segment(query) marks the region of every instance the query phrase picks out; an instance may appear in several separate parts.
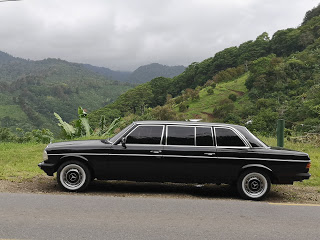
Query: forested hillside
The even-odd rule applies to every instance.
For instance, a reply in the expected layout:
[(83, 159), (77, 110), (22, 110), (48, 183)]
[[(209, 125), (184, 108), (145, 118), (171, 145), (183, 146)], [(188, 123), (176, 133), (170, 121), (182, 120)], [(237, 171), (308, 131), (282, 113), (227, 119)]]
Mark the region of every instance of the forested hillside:
[(31, 130), (37, 128), (47, 128), (55, 132), (59, 131), (53, 115), (54, 112), (58, 112), (65, 120), (70, 121), (77, 118), (77, 110), (78, 106), (82, 106), (89, 111), (97, 109), (115, 100), (119, 95), (132, 87), (131, 85), (110, 80), (102, 76), (84, 68), (80, 64), (71, 63), (58, 59), (47, 59), (40, 61), (31, 61), (13, 57), (6, 53), (0, 52), (0, 121), (1, 127), (5, 127), (13, 129), (20, 128), (24, 130)]
[(300, 27), (277, 31), (271, 38), (265, 31), (254, 40), (243, 43), (239, 46), (230, 47), (199, 63), (194, 63), (187, 67), (183, 73), (173, 78), (156, 78), (149, 82), (138, 86), (121, 95), (115, 102), (93, 113), (89, 117), (94, 126), (98, 124), (100, 116), (104, 115), (110, 122), (114, 117), (123, 116), (129, 122), (135, 119), (171, 119), (204, 118), (208, 121), (217, 121), (243, 124), (248, 123), (251, 129), (266, 134), (275, 132), (275, 123), (278, 118), (285, 118), (287, 132), (294, 131), (302, 132), (309, 131), (320, 131), (320, 38), (320, 19), (319, 6), (307, 13)]

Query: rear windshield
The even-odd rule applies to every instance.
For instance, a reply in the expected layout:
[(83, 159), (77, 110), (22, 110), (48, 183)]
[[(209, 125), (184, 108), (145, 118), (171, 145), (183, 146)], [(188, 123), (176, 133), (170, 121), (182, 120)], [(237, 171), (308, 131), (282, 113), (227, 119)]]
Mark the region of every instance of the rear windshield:
[(268, 147), (268, 146), (255, 136), (246, 128), (244, 127), (238, 127), (237, 130), (242, 133), (249, 142), (250, 143), (252, 147)]

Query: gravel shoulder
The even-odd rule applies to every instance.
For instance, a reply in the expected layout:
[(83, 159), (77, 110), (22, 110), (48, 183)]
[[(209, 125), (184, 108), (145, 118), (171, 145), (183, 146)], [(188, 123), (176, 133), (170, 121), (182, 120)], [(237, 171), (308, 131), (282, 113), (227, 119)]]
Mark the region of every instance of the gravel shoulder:
[[(58, 185), (55, 178), (44, 176), (39, 176), (31, 180), (20, 182), (4, 180), (0, 180), (0, 192), (19, 193), (53, 194), (66, 194), (89, 195), (96, 195), (120, 197), (150, 197), (173, 198), (183, 198), (216, 199), (240, 199), (234, 188), (228, 185), (222, 185), (218, 186), (213, 184), (199, 185), (192, 184), (154, 183), (139, 183), (123, 181), (93, 181), (86, 192), (82, 193), (71, 193), (61, 190)], [(265, 202), (280, 203), (293, 203), (316, 204), (320, 204), (320, 187), (303, 186), (294, 184), (295, 185), (273, 185), (269, 194), (264, 200)]]

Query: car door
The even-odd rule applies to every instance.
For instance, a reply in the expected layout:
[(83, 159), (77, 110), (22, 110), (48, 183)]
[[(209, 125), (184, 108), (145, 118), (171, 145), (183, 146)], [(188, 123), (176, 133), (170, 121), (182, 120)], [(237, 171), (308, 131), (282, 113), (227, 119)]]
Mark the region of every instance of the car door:
[(108, 158), (108, 179), (121, 179), (139, 181), (158, 181), (159, 176), (158, 167), (160, 163), (162, 155), (163, 145), (161, 144), (164, 130), (164, 125), (138, 125), (130, 132), (125, 136), (126, 140), (125, 146), (119, 143), (112, 146)]
[(163, 167), (164, 177), (166, 181), (181, 182), (209, 182), (213, 177), (211, 169), (214, 167), (216, 156), (216, 148), (214, 145), (212, 128), (204, 126), (190, 126), (168, 125), (166, 129), (166, 143), (163, 149)]
[(245, 138), (234, 128), (225, 126), (226, 127), (214, 127), (215, 136), (216, 140), (217, 151), (217, 155), (219, 163), (217, 170), (218, 177), (222, 179), (227, 181), (236, 179), (237, 175), (247, 159), (250, 153), (251, 148), (249, 144)]

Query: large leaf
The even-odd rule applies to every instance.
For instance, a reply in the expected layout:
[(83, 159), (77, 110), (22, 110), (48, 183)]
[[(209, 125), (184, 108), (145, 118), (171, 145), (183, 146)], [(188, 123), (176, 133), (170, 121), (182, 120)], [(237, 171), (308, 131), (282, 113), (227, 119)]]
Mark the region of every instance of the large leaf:
[(88, 121), (87, 114), (83, 109), (82, 107), (78, 107), (78, 114), (79, 120), (78, 131), (83, 135), (82, 131), (83, 132), (84, 130), (85, 136), (90, 136), (92, 131)]
[(73, 126), (72, 126), (66, 122), (62, 120), (62, 118), (58, 114), (54, 112), (55, 117), (56, 117), (59, 122), (58, 124), (63, 130), (66, 136), (66, 137), (71, 138), (73, 138), (76, 132), (76, 131)]
[(120, 117), (113, 120), (113, 121), (109, 126), (104, 134), (101, 135), (104, 137), (109, 137), (112, 132), (118, 125), (120, 121)]

